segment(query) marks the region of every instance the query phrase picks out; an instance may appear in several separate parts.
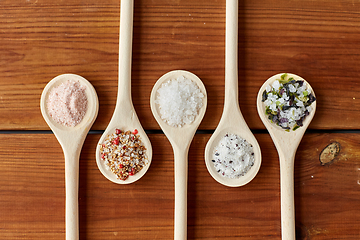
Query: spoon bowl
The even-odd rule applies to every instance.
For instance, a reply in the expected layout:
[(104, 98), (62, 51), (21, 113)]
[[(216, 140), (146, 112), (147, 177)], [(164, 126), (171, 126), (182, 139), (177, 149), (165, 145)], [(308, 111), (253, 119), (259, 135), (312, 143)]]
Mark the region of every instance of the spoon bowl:
[[(128, 184), (133, 183), (137, 181), (145, 175), (150, 166), (152, 154), (152, 148), (151, 143), (135, 114), (133, 111), (127, 120), (119, 116), (112, 119), (117, 119), (111, 121), (101, 137), (96, 148), (96, 160), (98, 168), (103, 175), (109, 180), (114, 183), (119, 184)], [(138, 134), (142, 143), (146, 149), (146, 155), (147, 159), (144, 166), (140, 171), (124, 180), (119, 179), (106, 165), (103, 159), (101, 159), (100, 146), (105, 140), (107, 136), (116, 132), (116, 129), (120, 129), (123, 131), (132, 130), (138, 130)]]
[[(150, 98), (150, 103), (152, 112), (154, 117), (163, 131), (171, 143), (175, 145), (191, 142), (194, 135), (205, 114), (207, 103), (207, 99), (206, 90), (204, 85), (200, 78), (194, 74), (190, 72), (182, 70), (175, 70), (165, 74), (157, 81), (153, 87)], [(174, 127), (170, 125), (163, 121), (160, 114), (159, 105), (155, 103), (156, 98), (157, 94), (157, 90), (160, 88), (163, 83), (169, 81), (167, 80), (175, 79), (180, 76), (184, 76), (186, 78), (191, 80), (196, 83), (202, 93), (204, 94), (203, 105), (200, 109), (193, 123), (184, 125), (183, 127)]]
[[(241, 115), (235, 116), (225, 115), (206, 145), (205, 152), (205, 161), (208, 171), (213, 178), (219, 183), (226, 186), (231, 187), (236, 187), (243, 186), (250, 182), (257, 174), (260, 168), (261, 164), (261, 151), (257, 141), (253, 134), (251, 133), (250, 129), (246, 129), (247, 126)], [(235, 134), (244, 139), (253, 146), (254, 156), (254, 164), (244, 175), (237, 178), (231, 178), (225, 177), (221, 175), (217, 172), (215, 167), (212, 161), (214, 149), (218, 145), (220, 141), (225, 135), (230, 133)]]
[[(98, 98), (95, 90), (91, 84), (83, 77), (73, 74), (64, 74), (56, 77), (49, 82), (45, 87), (42, 93), (40, 103), (41, 112), (44, 119), (58, 140), (63, 150), (65, 159), (66, 206), (66, 239), (79, 239), (78, 207), (78, 192), (79, 170), (79, 160), (81, 149), (87, 134), (94, 122), (97, 116), (99, 107)], [(81, 86), (85, 86), (85, 92), (87, 99), (87, 109), (84, 117), (79, 124), (73, 127), (68, 127), (56, 122), (50, 115), (47, 109), (47, 100), (52, 89), (69, 80), (79, 82)]]
[[(174, 154), (175, 201), (174, 228), (174, 240), (187, 240), (187, 195), (188, 173), (188, 151), (193, 138), (198, 127), (205, 113), (207, 104), (207, 98), (205, 86), (197, 76), (189, 72), (181, 70), (177, 70), (169, 72), (164, 75), (157, 81), (152, 90), (150, 100), (151, 109), (154, 117), (169, 140), (173, 148)], [(196, 83), (200, 90), (204, 95), (202, 105), (195, 119), (191, 124), (187, 124), (181, 127), (174, 127), (167, 124), (161, 117), (159, 107), (156, 101), (157, 91), (163, 83), (171, 79), (176, 79), (181, 76), (191, 80)]]
[[(275, 81), (280, 79), (283, 73), (271, 77), (263, 84), (258, 93), (257, 100), (257, 107), (258, 113), (263, 123), (267, 129), (277, 149), (279, 155), (280, 167), (281, 204), (281, 215), (282, 239), (289, 239), (287, 240), (295, 239), (295, 217), (294, 194), (294, 164), (296, 151), (301, 140), (306, 130), (314, 116), (316, 109), (316, 101), (311, 104), (312, 109), (309, 114), (303, 121), (303, 126), (294, 131), (292, 130), (286, 131), (270, 121), (265, 113), (265, 105), (262, 101), (262, 95), (268, 85), (270, 85)], [(309, 83), (299, 76), (292, 74), (287, 74), (288, 77), (292, 77), (296, 80), (303, 80), (307, 87), (315, 97), (315, 94)]]
[[(226, 0), (226, 30), (225, 75), (225, 97), (223, 114), (217, 127), (207, 144), (205, 150), (205, 161), (209, 174), (218, 182), (229, 187), (237, 187), (242, 186), (250, 182), (258, 173), (261, 163), (261, 152), (260, 147), (256, 139), (247, 125), (240, 110), (238, 99), (238, 18), (238, 0)], [(237, 178), (230, 178), (220, 175), (215, 169), (212, 156), (214, 149), (222, 137), (224, 137), (226, 133), (235, 134), (244, 139), (252, 145), (254, 153), (254, 164), (244, 175)]]
[[(114, 112), (109, 124), (100, 139), (96, 149), (96, 159), (97, 165), (101, 173), (109, 180), (118, 184), (130, 184), (140, 179), (148, 171), (152, 158), (152, 147), (149, 139), (141, 125), (132, 102), (131, 93), (131, 69), (132, 47), (133, 15), (134, 0), (121, 1), (120, 23), (119, 44), (119, 55), (118, 88), (117, 100)], [(105, 164), (105, 162), (101, 159), (100, 146), (108, 135), (115, 133), (116, 129), (120, 129), (123, 131), (131, 130), (129, 131), (137, 130), (141, 141), (146, 149), (147, 162), (140, 171), (124, 180), (120, 180)]]

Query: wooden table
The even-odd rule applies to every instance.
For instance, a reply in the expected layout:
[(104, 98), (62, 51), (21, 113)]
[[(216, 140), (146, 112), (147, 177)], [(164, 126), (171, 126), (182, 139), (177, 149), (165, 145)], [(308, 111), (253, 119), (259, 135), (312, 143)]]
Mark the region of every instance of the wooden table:
[[(296, 239), (360, 239), (360, 131), (360, 1), (338, 0), (299, 1), (277, 0), (239, 1), (239, 101), (244, 117), (261, 146), (263, 162), (257, 177), (244, 187), (230, 188), (216, 183), (205, 168), (204, 149), (221, 116), (224, 96), (225, 18), (225, 0), (135, 0), (132, 76), (132, 96), (137, 113), (152, 143), (154, 154), (150, 169), (142, 179), (130, 185), (119, 185), (109, 182), (98, 170), (95, 160), (95, 148), (101, 134), (109, 122), (115, 106), (117, 89), (118, 45), (120, 2), (115, 0), (100, 1), (96, 0), (29, 0), (23, 1), (1, 0), (0, 7), (0, 170), (0, 239), (65, 239), (65, 197), (64, 160), (61, 147), (41, 116), (39, 103), (42, 90), (53, 77), (65, 73), (75, 73), (87, 78), (97, 90), (100, 103), (99, 115), (86, 140), (81, 153), (79, 201), (80, 221), (80, 239), (173, 239), (174, 180), (172, 148), (153, 117), (150, 109), (149, 100), (152, 87), (159, 77), (170, 70), (181, 69), (193, 72), (203, 80), (208, 92), (208, 109), (190, 148), (189, 160), (188, 215), (188, 239), (281, 239), (279, 167), (277, 152), (257, 113), (256, 106), (257, 91), (267, 78), (281, 72), (291, 72), (301, 76), (310, 82), (317, 95), (317, 112), (298, 149), (295, 164)], [(339, 153), (334, 157), (320, 161), (320, 154), (330, 143), (339, 143)]]

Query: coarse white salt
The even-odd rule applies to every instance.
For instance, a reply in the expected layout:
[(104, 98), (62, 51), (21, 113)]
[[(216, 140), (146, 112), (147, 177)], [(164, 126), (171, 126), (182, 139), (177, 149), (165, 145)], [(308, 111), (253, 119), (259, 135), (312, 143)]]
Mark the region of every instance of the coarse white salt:
[(219, 142), (217, 146), (214, 148), (213, 157), (212, 161), (217, 172), (222, 176), (230, 178), (238, 178), (245, 175), (250, 169), (254, 164), (255, 160), (254, 155), (253, 146), (244, 139), (235, 134), (231, 134), (227, 133)]
[(158, 104), (160, 114), (162, 119), (169, 125), (175, 127), (181, 127), (187, 124), (191, 124), (195, 119), (198, 114), (198, 112), (203, 105), (203, 101), (204, 95), (200, 90), (197, 84), (191, 80), (180, 75), (177, 79), (171, 79), (161, 85), (161, 86), (157, 91), (157, 97), (154, 103)]
[(47, 108), (49, 115), (58, 123), (67, 126), (73, 127), (80, 123), (85, 115), (87, 110), (87, 104), (86, 87), (81, 85), (78, 81), (71, 81), (69, 80), (52, 89), (47, 100)]

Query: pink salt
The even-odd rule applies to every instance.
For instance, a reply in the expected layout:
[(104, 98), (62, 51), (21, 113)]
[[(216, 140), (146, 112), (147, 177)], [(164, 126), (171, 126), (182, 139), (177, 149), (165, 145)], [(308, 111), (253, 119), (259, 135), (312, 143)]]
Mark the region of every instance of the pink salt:
[(58, 86), (53, 88), (50, 93), (47, 103), (47, 109), (49, 114), (53, 119), (55, 121), (63, 125), (73, 127), (80, 123), (85, 115), (87, 110), (87, 97), (85, 91), (86, 87), (75, 81), (66, 81)]

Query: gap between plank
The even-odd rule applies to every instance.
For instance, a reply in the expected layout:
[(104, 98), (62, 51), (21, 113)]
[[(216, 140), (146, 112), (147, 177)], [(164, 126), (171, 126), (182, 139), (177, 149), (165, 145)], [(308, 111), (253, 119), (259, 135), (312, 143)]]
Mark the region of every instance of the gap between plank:
[[(0, 130), (0, 134), (52, 134), (54, 133), (50, 130)], [(354, 133), (360, 133), (360, 129), (344, 130), (337, 129), (331, 130), (310, 129), (306, 129), (306, 133), (321, 133), (319, 134), (328, 133), (349, 133), (347, 134)], [(267, 130), (265, 129), (253, 129), (255, 130), (251, 130), (253, 134), (268, 134)], [(145, 130), (146, 134), (163, 134), (163, 130)], [(198, 130), (197, 129), (196, 134), (213, 134), (214, 130)], [(102, 130), (90, 130), (88, 134), (102, 134), (105, 132)]]

